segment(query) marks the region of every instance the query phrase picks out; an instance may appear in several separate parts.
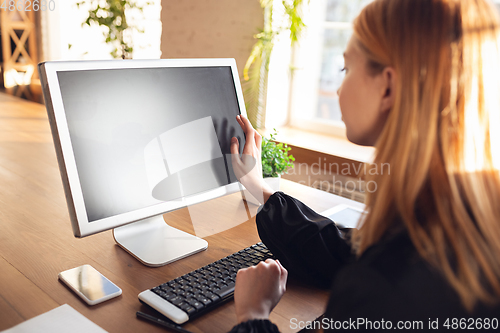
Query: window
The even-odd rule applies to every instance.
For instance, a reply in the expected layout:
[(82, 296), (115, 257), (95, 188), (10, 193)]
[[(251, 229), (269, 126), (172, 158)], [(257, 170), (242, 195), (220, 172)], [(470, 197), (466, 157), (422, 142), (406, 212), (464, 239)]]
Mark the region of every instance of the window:
[[(77, 7), (78, 0), (66, 0), (58, 2), (54, 11), (40, 11), (41, 16), (43, 60), (87, 60), (112, 59), (110, 52), (113, 48), (106, 44), (102, 33), (103, 27), (82, 25), (88, 15), (89, 4)], [(134, 42), (134, 59), (160, 59), (160, 48), (161, 26), (160, 18), (161, 0), (136, 0), (137, 4), (144, 6), (144, 12), (140, 15), (134, 12), (130, 13), (129, 24), (135, 25), (144, 30), (144, 33), (134, 32), (133, 38)]]
[(373, 0), (317, 0), (311, 1), (305, 19), (307, 30), (295, 52), (295, 56), (291, 105), (291, 116), (290, 123), (294, 127), (345, 137), (345, 126), (341, 120), (341, 116), (337, 92), (344, 75), (341, 71), (344, 65), (343, 55), (349, 39), (352, 34), (352, 22), (362, 8)]

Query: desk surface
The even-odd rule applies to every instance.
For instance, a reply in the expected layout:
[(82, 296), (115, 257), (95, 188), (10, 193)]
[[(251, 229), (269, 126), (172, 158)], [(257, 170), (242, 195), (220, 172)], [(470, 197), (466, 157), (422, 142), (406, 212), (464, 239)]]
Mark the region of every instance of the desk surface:
[[(201, 204), (197, 208), (205, 213), (207, 221), (216, 221), (220, 225), (233, 222), (231, 216), (236, 212), (247, 214), (245, 221), (227, 230), (211, 235), (209, 227), (204, 229), (209, 246), (207, 250), (160, 268), (151, 268), (143, 265), (115, 244), (110, 230), (80, 240), (73, 236), (50, 130), (44, 106), (5, 95), (0, 93), (0, 315), (0, 330), (8, 328), (66, 303), (109, 332), (165, 332), (160, 328), (136, 319), (135, 311), (150, 311), (138, 301), (137, 295), (142, 291), (184, 274), (259, 241), (254, 218), (256, 207), (251, 205), (247, 211), (239, 193)], [(83, 264), (90, 264), (123, 289), (122, 296), (92, 307), (88, 306), (57, 279), (57, 273)], [(294, 281), (289, 281), (288, 290), (270, 317), (284, 332), (291, 331), (290, 318), (301, 320), (312, 320), (322, 314), (328, 297), (328, 292), (304, 286)], [(223, 332), (228, 330), (237, 322), (232, 301), (185, 325), (187, 329), (197, 332)], [(295, 183), (283, 180), (281, 189), (307, 203), (314, 209), (321, 211), (341, 203), (361, 204)], [(194, 232), (186, 208), (164, 215), (165, 220), (170, 224), (187, 231)]]

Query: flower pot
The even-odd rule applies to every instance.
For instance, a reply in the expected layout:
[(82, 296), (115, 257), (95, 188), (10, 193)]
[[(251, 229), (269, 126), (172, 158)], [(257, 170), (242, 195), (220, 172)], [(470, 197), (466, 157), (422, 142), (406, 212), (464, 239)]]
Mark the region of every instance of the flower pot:
[[(279, 191), (281, 175), (277, 177), (268, 177), (264, 178), (264, 181), (270, 186), (273, 191)], [(245, 189), (243, 192), (243, 199), (244, 199), (249, 203), (256, 205), (260, 205), (261, 204), (249, 191)]]

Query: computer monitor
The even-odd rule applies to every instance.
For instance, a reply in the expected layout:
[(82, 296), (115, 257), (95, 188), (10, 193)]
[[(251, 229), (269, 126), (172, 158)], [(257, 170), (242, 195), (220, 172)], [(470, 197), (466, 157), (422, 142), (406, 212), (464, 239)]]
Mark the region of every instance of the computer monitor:
[(82, 237), (113, 228), (113, 236), (119, 245), (143, 263), (150, 266), (160, 266), (208, 248), (205, 240), (167, 225), (161, 215), (167, 212), (239, 191), (240, 186), (231, 168), (230, 141), (232, 136), (239, 137), (241, 150), (244, 143), (244, 134), (235, 119), (238, 114), (246, 115), (243, 97), (234, 59), (164, 59), (158, 60), (139, 60), (47, 62), (39, 64), (40, 77), (75, 237)]

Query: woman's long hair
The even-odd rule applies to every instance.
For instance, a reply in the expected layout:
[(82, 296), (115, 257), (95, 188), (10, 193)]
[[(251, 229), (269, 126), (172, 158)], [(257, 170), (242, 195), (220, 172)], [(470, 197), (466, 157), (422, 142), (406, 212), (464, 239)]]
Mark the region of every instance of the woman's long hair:
[(395, 85), (395, 101), (383, 130), (376, 143), (375, 164), (390, 163), (390, 174), (367, 175), (367, 179), (376, 182), (377, 190), (367, 196), (367, 214), (359, 231), (354, 234), (353, 241), (358, 255), (377, 242), (399, 223), (403, 225), (420, 255), (440, 271), (457, 292), (466, 308), (471, 311), (477, 302), (493, 303), (500, 300), (500, 29), (496, 8), (486, 0), (377, 0), (364, 8), (354, 23), (354, 34), (368, 59), (368, 69), (375, 75), (387, 66), (394, 67), (398, 75)]

